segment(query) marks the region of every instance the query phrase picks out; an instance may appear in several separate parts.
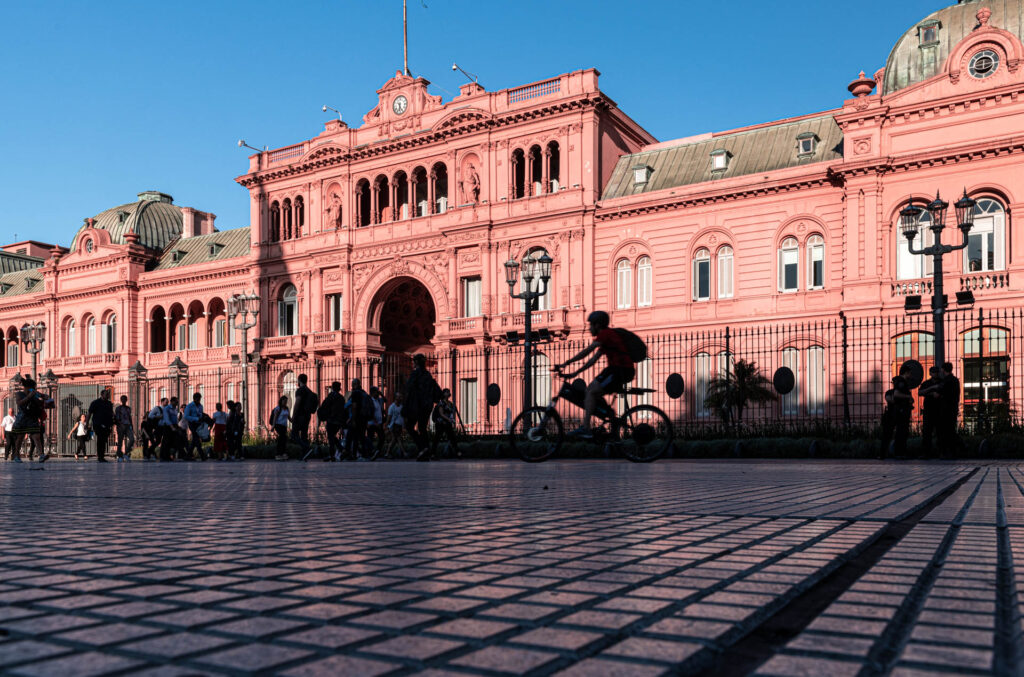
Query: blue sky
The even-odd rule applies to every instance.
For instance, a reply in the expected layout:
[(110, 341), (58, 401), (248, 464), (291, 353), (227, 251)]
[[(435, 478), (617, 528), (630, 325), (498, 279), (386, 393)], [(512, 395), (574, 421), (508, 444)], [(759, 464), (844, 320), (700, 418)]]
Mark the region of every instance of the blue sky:
[[(246, 154), (234, 145), (239, 137), (258, 147), (288, 145), (316, 135), (327, 118), (320, 106), (334, 105), (352, 125), (377, 102), (375, 92), (402, 64), (401, 0), (178, 1), (165, 3), (120, 0), (8, 2), (0, 30), (0, 197), (4, 206), (0, 243), (28, 238), (67, 245), (84, 218), (134, 199), (137, 192), (154, 188), (174, 195), (175, 203), (217, 213), (219, 229), (248, 225), (247, 192), (233, 181), (247, 169)], [(601, 89), (661, 141), (833, 108), (848, 96), (845, 87), (862, 69), (871, 74), (883, 65), (891, 47), (906, 29), (952, 0), (863, 0), (856, 2), (745, 0), (717, 3), (676, 0), (636, 0), (630, 3), (589, 0), (409, 0), (410, 69), (434, 82), (432, 91), (448, 100), (464, 79), (450, 69), (453, 60), (476, 75), (489, 91), (510, 87), (581, 68), (596, 67), (601, 73)]]

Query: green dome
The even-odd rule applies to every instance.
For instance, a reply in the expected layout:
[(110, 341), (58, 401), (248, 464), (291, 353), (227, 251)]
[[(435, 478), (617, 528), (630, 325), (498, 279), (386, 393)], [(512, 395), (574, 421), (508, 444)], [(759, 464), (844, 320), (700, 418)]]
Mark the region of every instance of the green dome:
[[(933, 13), (907, 31), (895, 45), (886, 63), (882, 95), (889, 94), (935, 76), (942, 68), (946, 60), (957, 44), (978, 27), (977, 12), (984, 7), (992, 11), (989, 25), (1009, 32), (1024, 40), (1024, 0), (962, 0), (956, 4)], [(922, 29), (938, 22), (936, 40), (926, 44), (922, 43)]]
[[(134, 231), (139, 237), (139, 243), (152, 249), (163, 250), (166, 245), (180, 236), (183, 229), (183, 218), (181, 209), (173, 204), (173, 199), (170, 195), (156, 191), (145, 191), (138, 194), (138, 201), (107, 209), (94, 217), (93, 227), (108, 231), (112, 242), (116, 244), (125, 244), (124, 234)], [(72, 251), (76, 248), (78, 238), (82, 231), (87, 226), (83, 226), (76, 234), (71, 244)]]

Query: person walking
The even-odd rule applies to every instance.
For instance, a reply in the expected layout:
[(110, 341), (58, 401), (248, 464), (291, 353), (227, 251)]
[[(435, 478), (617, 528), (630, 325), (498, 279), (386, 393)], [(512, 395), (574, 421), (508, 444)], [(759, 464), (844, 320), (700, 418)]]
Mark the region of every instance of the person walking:
[(118, 462), (125, 462), (130, 461), (131, 454), (135, 444), (135, 437), (131, 407), (127, 406), (128, 397), (123, 394), (120, 398), (120, 404), (114, 411), (114, 417), (117, 440), (116, 457)]
[(440, 400), (441, 390), (435, 379), (426, 369), (426, 356), (420, 353), (413, 356), (414, 368), (406, 384), (406, 400), (402, 409), (402, 415), (407, 429), (417, 448), (417, 461), (428, 461), (430, 452), (428, 426), (430, 416), (435, 404)]
[(36, 382), (30, 378), (24, 378), (21, 383), (23, 389), (15, 395), (15, 402), (17, 411), (10, 435), (13, 439), (12, 454), (14, 462), (21, 462), (20, 449), (27, 437), (35, 447), (40, 450), (40, 462), (44, 462), (47, 458), (42, 446), (41, 431), (39, 420), (43, 412), (43, 396), (36, 391)]
[(309, 424), (319, 405), (319, 397), (307, 386), (308, 378), (306, 374), (300, 374), (297, 379), (299, 384), (294, 396), (294, 404), (291, 415), (292, 429), (292, 440), (298, 444), (304, 454), (310, 450), (309, 431)]
[(345, 399), (341, 392), (341, 383), (335, 380), (330, 387), (330, 391), (324, 399), (318, 411), (318, 418), (325, 423), (329, 455), (336, 461), (342, 460), (342, 447), (339, 435), (346, 423), (347, 410)]
[(3, 441), (5, 449), (5, 460), (9, 460), (12, 455), (12, 450), (14, 439), (12, 431), (15, 420), (14, 412), (14, 408), (9, 408), (6, 414), (0, 422), (0, 440)]
[(160, 462), (169, 462), (175, 460), (178, 447), (179, 413), (177, 396), (170, 398), (162, 398), (162, 412), (160, 422), (160, 433), (161, 441)]
[(284, 461), (288, 460), (287, 446), (288, 444), (288, 424), (291, 419), (288, 404), (289, 401), (287, 396), (281, 396), (278, 401), (278, 405), (273, 409), (270, 416), (269, 423), (277, 436), (277, 451), (275, 459), (279, 461)]
[(81, 455), (83, 460), (87, 460), (87, 446), (90, 436), (90, 430), (88, 426), (88, 418), (87, 414), (83, 413), (67, 435), (67, 439), (75, 438), (76, 445), (74, 454), (76, 462)]
[(162, 410), (160, 406), (154, 406), (147, 414), (140, 424), (140, 434), (139, 436), (142, 447), (143, 458), (148, 461), (156, 460), (160, 436), (159, 432), (162, 415)]
[(404, 428), (404, 420), (402, 416), (402, 408), (404, 399), (404, 395), (400, 390), (395, 396), (394, 400), (387, 410), (387, 414), (386, 429), (388, 438), (385, 449), (385, 456), (391, 458), (395, 458), (395, 449), (398, 448), (398, 457), (404, 457), (404, 451), (402, 447), (402, 440)]
[(203, 461), (207, 461), (207, 455), (203, 447), (204, 440), (200, 428), (207, 420), (201, 401), (203, 394), (196, 392), (193, 396), (192, 401), (184, 408), (183, 417), (187, 424), (188, 441), (185, 452), (187, 458), (193, 459), (193, 449), (197, 452), (198, 457)]
[(961, 383), (959, 379), (953, 372), (953, 364), (945, 361), (942, 366), (941, 413), (939, 418), (938, 439), (943, 456), (949, 457), (962, 456), (965, 451), (964, 444), (958, 433), (958, 421), (960, 413)]
[(100, 392), (100, 396), (91, 402), (88, 409), (88, 422), (95, 434), (97, 455), (97, 462), (107, 462), (105, 458), (109, 437), (114, 425), (114, 409), (110, 400), (111, 394), (110, 389), (105, 388)]
[(881, 458), (890, 458), (889, 446), (895, 436), (895, 458), (900, 459), (906, 458), (906, 444), (913, 405), (913, 399), (905, 378), (899, 375), (892, 378), (892, 388), (886, 391), (884, 395), (886, 406), (882, 419)]
[(354, 460), (368, 456), (370, 451), (370, 446), (366, 436), (367, 427), (373, 420), (375, 408), (372, 398), (362, 389), (360, 379), (356, 378), (351, 380), (351, 390), (348, 405), (349, 412), (345, 442), (345, 455)]
[(223, 404), (219, 402), (215, 404), (215, 411), (212, 417), (213, 423), (212, 433), (213, 441), (213, 455), (219, 460), (226, 460), (227, 456), (227, 450), (226, 431), (228, 414), (223, 409)]
[(932, 366), (929, 371), (930, 378), (921, 383), (918, 389), (918, 394), (922, 401), (922, 456), (926, 459), (933, 457), (932, 437), (939, 439), (937, 427), (940, 423), (941, 413), (941, 393), (943, 381), (940, 367)]
[(367, 436), (368, 444), (376, 446), (378, 453), (383, 450), (384, 440), (384, 415), (386, 407), (382, 393), (376, 386), (371, 386), (369, 396), (374, 406), (374, 413), (372, 421), (369, 422), (367, 428)]
[(437, 450), (442, 436), (446, 438), (449, 444), (452, 456), (458, 456), (458, 449), (455, 429), (456, 425), (456, 414), (454, 405), (451, 399), (451, 390), (445, 387), (441, 393), (441, 398), (433, 410), (434, 436), (432, 444), (432, 456), (438, 459)]
[(228, 444), (228, 451), (230, 460), (244, 460), (243, 447), (243, 439), (245, 431), (245, 419), (241, 407), (241, 402), (229, 402), (229, 413), (227, 422), (226, 433)]

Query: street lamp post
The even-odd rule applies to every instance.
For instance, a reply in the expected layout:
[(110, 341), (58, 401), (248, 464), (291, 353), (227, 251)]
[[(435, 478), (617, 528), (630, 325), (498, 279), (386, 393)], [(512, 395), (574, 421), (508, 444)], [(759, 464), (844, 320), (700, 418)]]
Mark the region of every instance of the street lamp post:
[(20, 334), (21, 341), (25, 351), (32, 355), (32, 376), (33, 380), (37, 380), (37, 367), (38, 353), (41, 352), (45, 338), (45, 332), (46, 328), (45, 324), (41, 321), (34, 324), (26, 324), (21, 327)]
[(248, 405), (248, 330), (256, 326), (260, 307), (260, 296), (254, 293), (247, 294), (235, 294), (228, 299), (228, 309), (230, 317), (229, 323), (232, 330), (241, 330), (243, 335), (241, 357), (243, 369), (242, 380), (242, 392), (241, 396), (243, 413), (246, 417), (250, 416)]
[[(506, 280), (511, 298), (524, 300), (526, 310), (524, 320), (524, 375), (523, 408), (525, 410), (532, 406), (532, 302), (546, 294), (553, 260), (545, 251), (539, 258), (529, 255), (522, 260), (522, 290), (518, 293), (513, 292), (520, 272), (520, 263), (511, 258), (505, 264)], [(533, 279), (540, 279), (539, 289), (533, 289)]]
[[(963, 249), (968, 245), (969, 233), (973, 225), (974, 210), (976, 201), (968, 197), (965, 190), (962, 198), (955, 203), (957, 226), (961, 232), (962, 240), (959, 245), (946, 245), (941, 242), (941, 234), (945, 226), (946, 215), (949, 204), (936, 194), (936, 199), (923, 207), (915, 205), (912, 200), (900, 213), (901, 229), (907, 240), (910, 253), (917, 255), (933, 256), (933, 292), (931, 304), (933, 319), (936, 364), (941, 367), (945, 360), (945, 343), (944, 320), (947, 304), (943, 288), (943, 255)], [(920, 229), (920, 218), (926, 210), (929, 214), (931, 221), (929, 228), (934, 236), (934, 243), (928, 247), (915, 248), (914, 241)]]

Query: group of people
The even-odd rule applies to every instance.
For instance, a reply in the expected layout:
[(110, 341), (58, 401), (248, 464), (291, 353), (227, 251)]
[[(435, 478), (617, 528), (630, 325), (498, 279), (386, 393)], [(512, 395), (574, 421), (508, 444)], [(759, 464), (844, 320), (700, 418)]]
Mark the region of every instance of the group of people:
[(44, 462), (48, 458), (43, 445), (46, 420), (46, 410), (54, 408), (53, 400), (36, 390), (36, 382), (30, 378), (24, 378), (21, 383), (21, 390), (14, 394), (16, 409), (10, 408), (2, 421), (3, 439), (5, 447), (5, 459), (21, 463), (21, 450), (26, 439), (29, 443), (28, 453), (30, 462), (37, 453), (40, 462)]
[[(457, 425), (458, 413), (451, 399), (450, 389), (441, 389), (426, 367), (426, 357), (419, 353), (413, 357), (414, 367), (404, 389), (396, 394), (393, 402), (389, 406), (382, 391), (374, 385), (367, 392), (358, 378), (352, 379), (348, 395), (342, 394), (342, 383), (334, 381), (322, 401), (308, 386), (308, 376), (300, 375), (292, 403), (287, 396), (281, 396), (269, 417), (268, 424), (276, 436), (278, 460), (288, 460), (288, 443), (293, 441), (307, 457), (311, 449), (310, 424), (315, 416), (317, 420), (316, 431), (323, 424), (328, 453), (325, 460), (357, 460), (374, 458), (381, 453), (388, 457), (403, 455), (404, 436), (407, 432), (416, 447), (416, 461), (427, 461), (436, 456), (440, 441), (447, 440), (454, 455), (458, 455)], [(431, 420), (434, 426), (433, 436), (429, 430)]]
[[(207, 414), (202, 403), (202, 393), (195, 393), (188, 404), (182, 406), (177, 397), (164, 398), (149, 411), (141, 423), (142, 456), (147, 460), (174, 461), (205, 460), (240, 460), (244, 458), (242, 444), (245, 431), (245, 419), (241, 403), (228, 399), (226, 406), (218, 401), (212, 414)], [(208, 455), (204, 444), (212, 440), (212, 449)]]
[[(935, 454), (950, 456), (963, 452), (963, 443), (957, 431), (960, 403), (961, 382), (953, 372), (953, 363), (947, 361), (941, 366), (932, 366), (929, 371), (929, 378), (921, 382), (917, 389), (922, 409), (922, 435), (921, 454), (923, 458), (936, 458)], [(881, 454), (884, 459), (890, 456), (890, 447), (895, 458), (905, 458), (907, 454), (906, 447), (914, 404), (914, 399), (907, 373), (903, 372), (892, 378), (892, 388), (885, 392), (885, 409), (882, 419)]]

